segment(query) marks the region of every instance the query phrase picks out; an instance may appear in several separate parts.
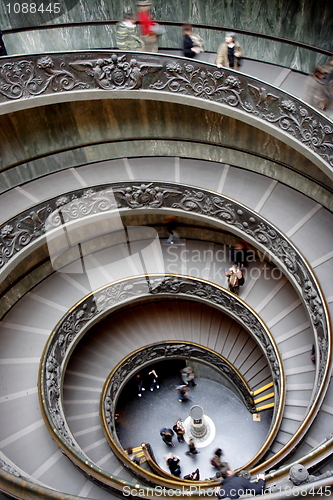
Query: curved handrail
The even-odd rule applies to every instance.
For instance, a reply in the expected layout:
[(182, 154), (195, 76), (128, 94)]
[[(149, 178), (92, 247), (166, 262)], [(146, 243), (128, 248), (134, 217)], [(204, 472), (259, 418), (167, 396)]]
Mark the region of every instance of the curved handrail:
[[(275, 41), (288, 44), (313, 51), (329, 56), (333, 55), (333, 52), (325, 49), (302, 42), (274, 35), (262, 33), (254, 31), (241, 29), (233, 27), (228, 27), (224, 26), (199, 23), (192, 23), (193, 28), (202, 29), (206, 29), (216, 31), (231, 31), (237, 33)], [(23, 26), (19, 28), (10, 28), (1, 30), (4, 34), (18, 33), (28, 31), (35, 31), (52, 29), (96, 25), (113, 25), (117, 24), (119, 20), (92, 20), (88, 21), (46, 24), (35, 26)], [(182, 22), (178, 22), (161, 20), (157, 20), (158, 23), (164, 26), (170, 26), (181, 27), (186, 23)]]
[(293, 281), (306, 305), (314, 329), (324, 341), (320, 361), (326, 360), (328, 355), (326, 347), (330, 345), (330, 329), (329, 322), (325, 316), (327, 311), (320, 287), (308, 264), (298, 250), (276, 227), (261, 216), (243, 205), (222, 194), (192, 186), (167, 182), (148, 182), (137, 180), (133, 185), (132, 181), (98, 185), (88, 189), (82, 188), (50, 199), (26, 210), (5, 222), (1, 227), (0, 236), (0, 268), (5, 272), (17, 254), (26, 250), (40, 238), (62, 227), (62, 218), (65, 223), (73, 223), (93, 214), (101, 215), (120, 210), (155, 210), (165, 209), (209, 220), (214, 224), (220, 225), (248, 240), (252, 244), (271, 255), (273, 259)]
[[(327, 321), (327, 309), (319, 286), (307, 263), (299, 254), (294, 246), (273, 226), (264, 219), (239, 203), (219, 194), (186, 186), (163, 183), (151, 183), (147, 185), (138, 181), (139, 187), (129, 182), (112, 184), (109, 188), (101, 185), (96, 192), (92, 189), (75, 191), (75, 197), (62, 196), (40, 205), (36, 213), (49, 215), (48, 229), (56, 228), (61, 225), (60, 210), (68, 223), (91, 212), (92, 207), (103, 211), (118, 207), (155, 210), (162, 207), (179, 214), (190, 213), (192, 217), (209, 217), (212, 223), (226, 227), (270, 254), (294, 283), (295, 288), (301, 290), (300, 294), (309, 309), (309, 314), (314, 330), (319, 335), (318, 344), (318, 376), (314, 391), (314, 403), (306, 419), (307, 425), (313, 420), (324, 393), (324, 388), (321, 384), (327, 387), (327, 376), (331, 362), (331, 340), (330, 327)], [(21, 243), (20, 251), (29, 250), (29, 244), (36, 244), (36, 239), (45, 237), (45, 220), (37, 216), (33, 218), (35, 225), (29, 225), (30, 235), (27, 226), (23, 229), (21, 222), (25, 218), (15, 217), (13, 225), (5, 224), (1, 231), (3, 242), (7, 237), (10, 245)], [(305, 423), (294, 436), (292, 441), (299, 437), (306, 428)], [(30, 208), (27, 214), (30, 220), (34, 213)], [(82, 213), (78, 213), (78, 198)], [(1, 254), (6, 255), (4, 249)]]
[[(106, 380), (101, 399), (101, 412), (103, 422), (107, 433), (111, 432), (113, 438), (120, 446), (114, 427), (110, 428), (109, 423), (114, 421), (114, 407), (124, 386), (133, 375), (139, 364), (142, 369), (147, 364), (167, 358), (171, 355), (178, 358), (197, 361), (213, 366), (221, 375), (227, 377), (234, 387), (238, 395), (248, 410), (252, 413), (256, 412), (253, 395), (249, 385), (246, 380), (238, 370), (223, 356), (206, 347), (186, 341), (167, 341), (150, 344), (133, 352), (127, 356), (113, 368)], [(165, 292), (169, 286), (172, 293), (175, 293), (176, 287), (176, 282), (172, 286), (168, 285), (167, 279), (163, 285)], [(151, 288), (151, 295), (162, 293), (158, 286), (156, 290)], [(110, 401), (110, 405), (105, 402), (106, 397)], [(145, 362), (142, 359), (149, 360)]]
[[(323, 379), (327, 370), (326, 363), (331, 364), (330, 348), (331, 344), (329, 323), (327, 309), (322, 293), (316, 279), (304, 258), (284, 235), (265, 219), (241, 204), (221, 194), (184, 185), (168, 183), (142, 183), (138, 186), (130, 182), (123, 182), (87, 189), (75, 190), (75, 196), (62, 195), (37, 205), (34, 211), (28, 210), (4, 224), (1, 229), (0, 238), (0, 265), (3, 269), (3, 274), (11, 270), (13, 257), (21, 252), (28, 251), (28, 247), (49, 232), (61, 227), (61, 217), (65, 217), (65, 222), (76, 222), (92, 212), (102, 215), (111, 210), (128, 209), (142, 209), (155, 210), (163, 208), (180, 213), (189, 214), (193, 217), (207, 217), (213, 224), (222, 225), (267, 252), (291, 280), (306, 306), (314, 331), (318, 337), (319, 355), (318, 377)], [(319, 378), (315, 387), (315, 393), (318, 389)]]
[[(297, 49), (304, 49), (317, 54), (317, 58), (323, 56), (329, 57), (333, 56), (333, 51), (328, 50), (320, 47), (311, 45), (306, 43), (274, 35), (233, 27), (200, 23), (192, 23), (192, 26), (197, 30), (224, 32), (232, 31), (244, 37), (253, 37), (257, 39), (261, 39), (280, 44), (294, 47)], [(96, 20), (62, 23), (53, 23), (40, 25), (24, 26), (17, 28), (8, 28), (2, 30), (4, 35), (8, 35), (28, 32), (61, 29), (76, 28), (80, 27), (84, 28), (92, 26), (114, 26), (119, 20), (104, 19), (106, 20)], [(176, 27), (181, 28), (184, 23), (171, 21), (157, 20), (158, 23), (166, 27)], [(295, 63), (291, 69), (308, 73), (314, 68), (304, 67), (295, 68)], [(168, 48), (180, 49), (182, 47), (174, 45)], [(276, 64), (276, 60), (272, 61), (265, 61)], [(98, 48), (109, 48), (110, 44), (105, 47)], [(260, 62), (264, 61), (261, 57)], [(303, 64), (300, 60), (298, 63)]]
[(189, 60), (183, 57), (138, 53), (99, 51), (72, 52), (37, 55), (5, 57), (0, 63), (0, 114), (47, 104), (66, 102), (70, 100), (99, 99), (117, 97), (136, 98), (177, 102), (200, 107), (222, 113), (261, 129), (281, 139), (310, 159), (330, 177), (333, 178), (333, 125), (331, 120), (307, 104), (276, 87), (230, 69), (217, 69), (215, 65)]
[[(276, 345), (268, 329), (256, 313), (239, 298), (224, 288), (201, 279), (177, 275), (161, 274), (149, 274), (119, 280), (105, 286), (89, 294), (72, 307), (57, 324), (47, 341), (41, 359), (39, 375), (39, 398), (44, 421), (53, 438), (71, 461), (83, 471), (90, 470), (90, 477), (109, 487), (123, 490), (123, 481), (99, 467), (83, 452), (71, 431), (66, 419), (63, 405), (62, 386), (68, 361), (77, 344), (89, 329), (96, 323), (121, 307), (153, 297), (174, 297), (194, 300), (211, 304), (232, 316), (253, 336), (261, 348), (268, 361), (275, 384), (278, 404), (274, 411), (274, 420), (264, 444), (252, 460), (243, 467), (249, 467), (265, 453), (275, 437), (282, 419), (285, 396), (285, 385), (282, 361)], [(108, 430), (105, 410), (102, 415), (107, 438), (114, 452), (129, 468), (136, 467), (114, 442)], [(149, 351), (150, 359), (162, 357), (167, 348), (166, 357), (174, 355), (173, 345), (183, 345), (187, 342), (165, 341), (165, 347)], [(174, 487), (171, 479), (154, 476), (150, 473), (142, 471), (141, 478), (158, 487)], [(114, 395), (107, 394), (110, 380), (114, 373), (113, 371), (105, 383), (100, 404), (113, 407), (115, 402)], [(126, 360), (115, 368), (114, 389), (123, 383), (121, 374), (126, 365)], [(133, 353), (133, 359), (129, 356), (128, 364), (142, 365), (141, 348)], [(201, 346), (192, 343), (194, 347), (185, 346), (189, 355), (193, 349), (203, 354)], [(202, 488), (206, 487), (211, 488), (211, 483), (207, 484), (203, 483)], [(209, 355), (209, 349), (205, 349)]]
[[(215, 368), (233, 384), (247, 409), (253, 413), (255, 409), (250, 388), (246, 380), (240, 373), (226, 358), (207, 347), (192, 342), (171, 340), (151, 344), (138, 349), (131, 353), (120, 361), (113, 369), (105, 381), (100, 400), (100, 415), (105, 436), (111, 448), (116, 456), (131, 469), (134, 465), (123, 452), (115, 427), (115, 409), (121, 392), (126, 384), (137, 372), (138, 367), (142, 368), (153, 363), (172, 358), (199, 361)], [(243, 308), (244, 304), (238, 304), (234, 300), (229, 301), (230, 295), (215, 284), (177, 275), (155, 276), (148, 275), (147, 279), (151, 282), (150, 294), (154, 296), (163, 295), (177, 296), (178, 300), (185, 296), (195, 300), (204, 301), (208, 300), (211, 304), (232, 316), (242, 324), (260, 347), (265, 356), (274, 381), (275, 405), (270, 428), (264, 444), (255, 456), (247, 463), (243, 464), (243, 468), (249, 468), (259, 460), (268, 449), (276, 434), (281, 420), (285, 389), (283, 368), (278, 353), (278, 349), (269, 331), (250, 307)], [(113, 285), (107, 285), (103, 290), (103, 295), (109, 296)], [(131, 290), (131, 297), (136, 298), (134, 285)], [(135, 281), (127, 280), (127, 286)], [(125, 298), (124, 290), (120, 295)]]
[[(146, 200), (146, 207), (149, 208), (150, 204), (155, 200), (150, 199), (148, 202)], [(225, 213), (229, 213), (229, 215), (234, 212), (232, 210), (230, 211), (231, 206)], [(231, 199), (227, 200), (232, 204), (233, 203)], [(263, 238), (258, 234), (260, 237), (258, 240), (259, 241)], [(245, 230), (245, 226), (243, 225), (242, 224), (243, 230)], [(233, 225), (236, 221), (231, 221)], [(270, 233), (270, 237), (272, 237), (272, 233)], [(239, 213), (238, 215), (240, 216), (243, 215)], [(215, 193), (216, 196), (221, 196), (219, 195), (218, 195)], [(201, 200), (197, 199), (197, 202)], [(242, 206), (238, 204), (238, 206), (240, 207)], [(243, 210), (246, 207), (242, 207)], [(186, 198), (189, 200), (189, 199), (187, 196)], [(245, 235), (247, 231), (246, 229), (245, 233)], [(179, 186), (176, 187), (179, 189)], [(190, 209), (193, 210), (193, 207)], [(198, 192), (197, 188), (196, 191), (197, 192)], [(164, 190), (161, 191), (165, 192)], [(239, 212), (240, 208), (238, 210)], [(129, 185), (131, 184), (126, 184)], [(152, 206), (151, 209), (153, 206), (152, 204)], [(245, 219), (240, 219), (243, 220)], [(203, 201), (202, 199), (201, 201)], [(122, 189), (123, 191), (123, 188)], [(60, 198), (59, 199), (60, 201)], [(263, 231), (263, 228), (262, 229)]]
[[(31, 500), (31, 498), (38, 500), (94, 500), (91, 498), (78, 496), (64, 493), (45, 487), (40, 486), (0, 469), (1, 490), (23, 500)], [(308, 498), (313, 500), (316, 496), (317, 491), (319, 497), (331, 496), (333, 483), (333, 477), (330, 476), (314, 482), (310, 482), (299, 486), (266, 494), (260, 495), (260, 500), (290, 500), (291, 497)], [(166, 498), (176, 497), (185, 499), (190, 497), (194, 500), (205, 498), (209, 495), (203, 497), (198, 495), (196, 490), (190, 495), (181, 495), (181, 490), (170, 491)], [(124, 486), (128, 487), (128, 494), (132, 491), (136, 492), (137, 485), (132, 484), (124, 481)], [(156, 498), (151, 494), (144, 497), (150, 499), (157, 498), (161, 498), (161, 490)], [(215, 497), (213, 490), (209, 497)], [(142, 492), (150, 489), (143, 487)], [(243, 498), (253, 498), (253, 496), (249, 497), (245, 496)]]
[[(177, 482), (177, 480), (182, 481), (180, 482), (188, 481), (193, 484), (198, 485), (198, 482), (189, 480), (182, 479), (175, 476), (171, 476), (171, 474), (162, 469), (156, 462), (153, 457), (153, 451), (149, 443), (142, 443), (142, 450), (145, 458), (149, 466), (155, 474), (159, 475), (163, 477), (168, 478), (172, 477), (173, 480)], [(222, 478), (219, 480), (211, 480), (205, 479), (204, 481), (200, 481), (200, 488), (203, 482), (210, 487), (216, 487), (220, 485)]]

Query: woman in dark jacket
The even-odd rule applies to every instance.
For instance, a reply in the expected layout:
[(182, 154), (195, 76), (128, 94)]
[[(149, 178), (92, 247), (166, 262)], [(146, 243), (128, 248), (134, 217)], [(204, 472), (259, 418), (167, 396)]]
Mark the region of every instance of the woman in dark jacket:
[(169, 468), (171, 474), (176, 476), (179, 477), (181, 473), (181, 469), (179, 464), (180, 460), (176, 455), (172, 455), (174, 456), (168, 458), (167, 460), (167, 464)]
[(192, 33), (192, 29), (191, 25), (185, 25), (183, 28), (183, 32), (184, 36), (183, 41), (183, 50), (184, 56), (190, 58), (194, 58), (196, 54), (200, 52), (199, 48), (195, 45), (191, 37)]

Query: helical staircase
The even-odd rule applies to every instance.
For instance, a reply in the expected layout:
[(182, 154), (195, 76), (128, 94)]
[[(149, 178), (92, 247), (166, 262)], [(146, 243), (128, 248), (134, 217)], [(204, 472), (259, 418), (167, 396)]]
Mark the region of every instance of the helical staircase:
[[(302, 496), (309, 496), (320, 487), (328, 494), (333, 481), (329, 473), (333, 441), (330, 432), (333, 410), (331, 377), (332, 242), (332, 122), (300, 100), (254, 78), (201, 63), (161, 55), (92, 51), (7, 58), (2, 63), (2, 76), (7, 82), (0, 91), (3, 149), (0, 204), (1, 210), (1, 385), (0, 490), (14, 498), (111, 498), (123, 495), (125, 485), (134, 497), (153, 498), (183, 488), (183, 496), (201, 497), (213, 494), (213, 483), (203, 482), (201, 491), (191, 491), (188, 483), (133, 466), (116, 439), (114, 402), (123, 386), (139, 367), (177, 355), (214, 363), (231, 378), (234, 370), (250, 396), (267, 384), (273, 392), (274, 416), (266, 444), (246, 466), (253, 474), (266, 471), (269, 498), (287, 498), (284, 488), (292, 464), (299, 463), (321, 475), (302, 486)], [(246, 281), (239, 298), (228, 292), (223, 270), (233, 262), (226, 250), (241, 238), (252, 246), (254, 259), (247, 269)], [(171, 249), (166, 243), (166, 215), (177, 216), (182, 245)], [(264, 87), (269, 99), (250, 90)], [(311, 360), (314, 345), (316, 360)]]

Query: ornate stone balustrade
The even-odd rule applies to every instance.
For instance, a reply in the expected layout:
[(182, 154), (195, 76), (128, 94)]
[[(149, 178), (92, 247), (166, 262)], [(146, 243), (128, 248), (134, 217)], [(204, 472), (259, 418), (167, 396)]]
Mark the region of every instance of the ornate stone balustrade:
[[(256, 461), (264, 454), (276, 435), (282, 418), (285, 394), (285, 387), (282, 363), (277, 347), (268, 330), (257, 315), (241, 300), (229, 291), (208, 282), (183, 276), (171, 276), (148, 275), (135, 277), (112, 283), (92, 293), (71, 309), (62, 319), (49, 337), (41, 362), (39, 386), (39, 392), (43, 414), (52, 435), (69, 458), (84, 471), (84, 464), (92, 464), (91, 476), (98, 480), (101, 473), (104, 477), (106, 486), (111, 484), (106, 471), (100, 471), (99, 475), (94, 475), (93, 468), (98, 468), (83, 452), (72, 434), (66, 420), (62, 397), (62, 384), (65, 370), (69, 359), (76, 345), (90, 327), (119, 308), (152, 296), (160, 298), (176, 297), (206, 302), (234, 317), (253, 336), (265, 355), (274, 380), (275, 396), (275, 405), (272, 424), (269, 434), (262, 448), (252, 461)], [(220, 369), (222, 373), (228, 373), (249, 405), (250, 401), (244, 385), (226, 363), (220, 357), (198, 345), (171, 341), (143, 349), (129, 356), (117, 367), (102, 396), (103, 412), (103, 420), (109, 432), (113, 432), (114, 406), (118, 392), (132, 371), (159, 358), (183, 357), (187, 359), (197, 358), (212, 363)], [(153, 484), (161, 486), (160, 479), (154, 476), (151, 480)], [(149, 473), (144, 473), (145, 479), (150, 478)]]
[(157, 182), (134, 184), (130, 182), (122, 182), (86, 190), (79, 190), (48, 201), (24, 212), (5, 223), (0, 229), (0, 269), (5, 275), (14, 264), (13, 260), (16, 256), (29, 251), (29, 245), (35, 244), (40, 238), (45, 238), (54, 231), (63, 229), (63, 224), (74, 224), (89, 217), (127, 210), (151, 210), (156, 211), (165, 209), (196, 218), (204, 218), (212, 224), (225, 228), (245, 239), (265, 253), (269, 255), (292, 282), (306, 306), (317, 343), (317, 378), (314, 390), (314, 397), (318, 397), (322, 390), (322, 384), (327, 375), (330, 363), (330, 329), (325, 302), (318, 284), (308, 264), (299, 252), (285, 236), (266, 220), (246, 207), (220, 194), (183, 185)]
[[(103, 429), (113, 451), (123, 462), (127, 458), (120, 450), (122, 446), (118, 438), (115, 423), (116, 406), (122, 391), (130, 379), (145, 366), (167, 359), (183, 359), (195, 361), (211, 366), (232, 383), (242, 401), (250, 412), (254, 413), (256, 409), (250, 387), (242, 376), (228, 360), (210, 349), (197, 344), (183, 341), (167, 341), (160, 343), (152, 344), (130, 354), (115, 367), (105, 382), (101, 398), (101, 414)], [(268, 361), (274, 382), (275, 398), (275, 403), (270, 432), (265, 444), (251, 462), (258, 461), (261, 455), (265, 452), (277, 431), (283, 405), (285, 386), (283, 379), (282, 366), (277, 347), (272, 340), (268, 331), (252, 311), (248, 309), (231, 295), (208, 283), (203, 283), (183, 277), (177, 276), (157, 280), (153, 277), (149, 292), (154, 295), (162, 294), (183, 295), (189, 296), (194, 298), (198, 297), (222, 308), (237, 319), (241, 317), (242, 324), (252, 328), (252, 334), (263, 350)], [(132, 469), (132, 462), (128, 468)], [(241, 309), (244, 312), (239, 315)]]
[[(169, 341), (150, 345), (131, 354), (113, 370), (105, 384), (101, 406), (106, 430), (114, 441), (119, 444), (114, 425), (115, 417), (115, 409), (119, 396), (125, 385), (136, 372), (144, 366), (170, 358), (192, 360), (212, 366), (222, 375), (228, 378), (232, 383), (249, 412), (254, 413), (256, 409), (249, 386), (237, 370), (222, 356), (208, 349), (194, 343), (175, 341)], [(183, 294), (196, 297), (198, 295), (205, 299), (212, 297), (212, 303), (226, 307), (229, 314), (243, 306), (235, 303), (230, 295), (223, 295), (219, 289), (207, 284), (202, 285), (183, 278), (167, 277), (151, 288), (150, 293), (155, 294), (165, 293), (174, 295)], [(265, 341), (263, 346), (262, 340), (266, 337), (265, 329), (255, 317), (258, 330), (253, 332), (257, 341), (264, 349), (266, 357), (274, 350), (271, 341)], [(271, 367), (274, 380), (278, 390), (275, 410), (279, 404), (281, 388), (280, 374), (277, 359), (274, 355), (269, 361), (275, 360)], [(244, 309), (243, 319), (247, 316), (246, 324), (250, 323), (251, 312)], [(196, 290), (192, 289), (194, 283)]]
[(42, 104), (77, 99), (71, 94), (79, 92), (82, 98), (103, 98), (103, 92), (127, 92), (126, 98), (137, 98), (136, 92), (140, 91), (140, 97), (148, 99), (162, 99), (159, 94), (163, 93), (163, 100), (172, 100), (178, 102), (181, 95), (181, 102), (219, 111), (219, 105), (223, 106), (223, 112), (263, 129), (283, 139), (298, 150), (307, 152), (307, 156), (333, 178), (333, 126), (331, 121), (305, 103), (277, 88), (256, 79), (228, 69), (218, 69), (215, 65), (180, 58), (153, 54), (128, 53), (101, 51), (82, 52), (19, 56), (4, 59), (0, 67), (0, 113), (38, 105), (37, 98), (42, 97)]
[[(330, 363), (330, 335), (325, 304), (318, 285), (307, 263), (289, 241), (274, 226), (270, 225), (267, 221), (240, 204), (219, 194), (186, 186), (163, 183), (135, 184), (128, 182), (77, 191), (49, 201), (21, 214), (2, 226), (0, 246), (2, 255), (1, 266), (4, 272), (8, 265), (15, 265), (15, 261), (26, 249), (29, 253), (29, 246), (45, 239), (48, 231), (55, 231), (62, 227), (63, 223), (71, 224), (93, 215), (117, 211), (124, 213), (133, 210), (151, 210), (155, 212), (166, 208), (169, 213), (188, 214), (195, 218), (205, 218), (212, 224), (223, 227), (239, 235), (270, 255), (291, 280), (302, 297), (310, 316), (313, 328), (318, 340), (318, 377), (313, 399), (313, 407), (317, 406), (316, 402), (321, 400)], [(66, 350), (66, 342), (71, 342), (71, 335), (80, 330), (80, 325), (92, 320), (96, 309), (96, 302), (89, 304), (82, 304), (82, 308), (75, 313), (66, 324), (68, 336), (63, 337), (57, 348)], [(58, 397), (57, 390), (53, 388), (53, 378), (59, 376), (58, 367), (52, 363), (52, 353), (46, 370), (50, 388), (49, 397), (56, 402)], [(99, 301), (98, 309), (107, 300), (113, 302), (122, 290), (118, 289), (116, 294)], [(71, 443), (71, 434), (61, 435), (56, 431), (58, 438)], [(58, 425), (62, 426), (62, 414), (55, 411), (54, 417)], [(199, 296), (210, 299), (206, 289), (201, 289)], [(73, 457), (81, 450), (73, 449)], [(308, 423), (314, 417), (310, 412)]]

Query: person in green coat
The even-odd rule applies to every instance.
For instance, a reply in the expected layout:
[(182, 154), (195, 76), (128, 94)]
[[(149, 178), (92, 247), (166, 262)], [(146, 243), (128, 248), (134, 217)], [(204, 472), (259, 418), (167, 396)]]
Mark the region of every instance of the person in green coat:
[(117, 23), (116, 28), (116, 32), (117, 46), (119, 50), (129, 51), (133, 51), (144, 50), (144, 43), (137, 34), (136, 29), (136, 21), (132, 14), (128, 13), (124, 15), (124, 20)]

